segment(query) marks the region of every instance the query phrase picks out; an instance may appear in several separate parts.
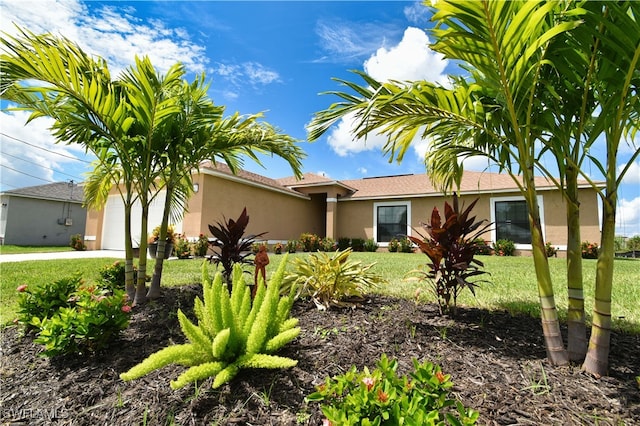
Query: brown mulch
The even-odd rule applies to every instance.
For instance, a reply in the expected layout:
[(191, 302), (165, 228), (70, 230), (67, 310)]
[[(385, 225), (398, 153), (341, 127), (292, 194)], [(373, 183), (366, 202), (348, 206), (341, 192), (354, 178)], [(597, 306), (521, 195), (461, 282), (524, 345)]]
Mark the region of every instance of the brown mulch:
[(480, 411), (479, 425), (640, 425), (640, 390), (635, 378), (640, 374), (640, 336), (615, 333), (612, 337), (610, 376), (596, 379), (580, 371), (579, 366), (553, 368), (546, 361), (539, 321), (529, 317), (472, 308), (461, 308), (455, 320), (439, 316), (435, 305), (417, 305), (414, 301), (374, 296), (357, 309), (319, 311), (310, 305), (297, 301), (291, 313), (300, 320), (302, 334), (282, 350), (281, 354), (298, 360), (298, 365), (292, 369), (271, 371), (255, 370), (242, 372), (230, 383), (217, 390), (211, 390), (211, 380), (175, 391), (168, 384), (184, 368), (177, 366), (166, 367), (138, 380), (124, 383), (117, 376), (163, 346), (184, 341), (177, 323), (176, 310), (190, 311), (200, 287), (196, 285), (164, 289), (164, 298), (136, 309), (130, 326), (107, 351), (90, 357), (48, 359), (37, 356), (42, 349), (28, 337), (21, 337), (14, 326), (2, 331), (0, 375), (0, 423), (14, 425), (200, 425), (209, 424), (232, 425), (321, 425), (323, 417), (318, 405), (303, 401), (325, 377), (340, 374), (352, 366), (373, 368), (383, 352), (399, 361), (399, 373), (405, 374), (412, 369), (412, 358), (439, 363), (455, 384), (454, 393), (465, 405)]

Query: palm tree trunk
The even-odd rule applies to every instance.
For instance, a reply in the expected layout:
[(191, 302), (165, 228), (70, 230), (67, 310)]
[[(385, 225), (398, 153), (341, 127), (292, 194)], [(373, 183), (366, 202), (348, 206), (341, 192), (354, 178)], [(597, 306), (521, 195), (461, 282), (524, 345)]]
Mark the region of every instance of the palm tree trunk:
[(555, 301), (550, 271), (542, 231), (538, 203), (534, 186), (527, 186), (526, 193), (527, 202), (529, 207), (529, 220), (531, 229), (532, 245), (532, 252), (536, 273), (541, 310), (541, 319), (543, 332), (548, 359), (552, 365), (564, 365), (568, 364), (568, 355), (565, 349), (561, 333)]
[(148, 200), (144, 199), (147, 196), (141, 194), (142, 216), (141, 225), (140, 248), (137, 282), (134, 301), (134, 305), (143, 304), (146, 302), (146, 281), (147, 259), (147, 255), (148, 243), (147, 239), (148, 231)]
[(611, 300), (614, 266), (615, 214), (615, 205), (617, 198), (616, 190), (611, 192), (607, 181), (607, 194), (603, 204), (603, 219), (601, 245), (597, 263), (595, 291), (595, 299), (591, 335), (587, 355), (582, 369), (596, 376), (606, 375), (608, 371), (608, 359), (610, 347), (611, 325)]
[(163, 217), (162, 219), (160, 237), (158, 241), (158, 247), (155, 262), (154, 272), (147, 296), (149, 299), (158, 299), (161, 295), (161, 282), (165, 252), (166, 238), (166, 231), (168, 228), (169, 215), (173, 196), (173, 189), (167, 184), (165, 201), (163, 211)]
[(128, 199), (125, 205), (125, 278), (125, 288), (129, 301), (133, 301), (135, 298), (135, 288), (134, 267), (131, 225), (131, 206)]
[(568, 312), (567, 316), (568, 328), (568, 352), (569, 360), (576, 362), (583, 361), (587, 351), (587, 343), (584, 304), (581, 243), (580, 218), (577, 183), (577, 171), (570, 167), (566, 174), (566, 200), (567, 230), (568, 234), (567, 241), (567, 275), (568, 297)]

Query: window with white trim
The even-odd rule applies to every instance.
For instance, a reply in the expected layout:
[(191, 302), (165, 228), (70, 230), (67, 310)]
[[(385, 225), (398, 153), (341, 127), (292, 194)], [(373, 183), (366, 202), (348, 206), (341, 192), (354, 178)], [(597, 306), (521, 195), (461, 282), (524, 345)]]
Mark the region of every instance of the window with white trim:
[[(531, 235), (530, 231), (528, 207), (524, 197), (497, 197), (491, 199), (491, 221), (493, 222), (492, 237), (493, 242), (503, 239), (514, 241), (517, 248), (526, 249), (531, 249)], [(544, 213), (542, 197), (538, 195), (538, 201), (543, 234), (544, 232)]]
[(374, 233), (376, 242), (384, 245), (399, 236), (410, 235), (410, 228), (411, 206), (410, 202), (380, 202), (374, 204)]

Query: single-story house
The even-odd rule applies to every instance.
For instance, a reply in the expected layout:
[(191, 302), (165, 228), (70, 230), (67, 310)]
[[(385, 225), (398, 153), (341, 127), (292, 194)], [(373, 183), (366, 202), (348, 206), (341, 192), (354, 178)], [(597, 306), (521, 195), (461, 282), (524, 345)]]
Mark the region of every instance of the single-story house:
[[(181, 223), (174, 224), (177, 230), (190, 238), (197, 238), (200, 233), (211, 237), (207, 225), (238, 217), (245, 206), (250, 217), (247, 234), (267, 232), (265, 236), (270, 242), (296, 240), (303, 233), (312, 233), (321, 237), (374, 239), (382, 248), (398, 234), (416, 235), (414, 228), (420, 230), (420, 223), (428, 220), (435, 206), (443, 212), (444, 202), (452, 199), (435, 189), (426, 174), (413, 174), (375, 177), (347, 180), (337, 180), (307, 172), (301, 180), (291, 177), (275, 179), (244, 171), (234, 176), (226, 165), (205, 163), (193, 178), (195, 192), (189, 201), (188, 208)], [(484, 172), (465, 171), (459, 193), (460, 201), (467, 204), (479, 197), (474, 212), (478, 219), (485, 219), (493, 223), (492, 230), (482, 236), (487, 240), (509, 239), (515, 242), (518, 250), (525, 254), (530, 247), (526, 205), (515, 184), (508, 175)], [(102, 211), (88, 211), (85, 242), (90, 249), (124, 249), (124, 214), (120, 196), (114, 192)], [(559, 191), (544, 178), (537, 178), (542, 223), (546, 241), (566, 251), (566, 221), (564, 201)], [(600, 241), (598, 198), (594, 190), (585, 182), (580, 188), (582, 240)], [(163, 201), (161, 196), (151, 207), (149, 222), (150, 229), (160, 223)]]
[(50, 246), (64, 246), (70, 243), (71, 236), (77, 234), (84, 235), (86, 226), (87, 212), (83, 205), (83, 186), (73, 182), (59, 182), (43, 185), (21, 188), (0, 193), (1, 208), (0, 213), (0, 238), (2, 244), (19, 245)]

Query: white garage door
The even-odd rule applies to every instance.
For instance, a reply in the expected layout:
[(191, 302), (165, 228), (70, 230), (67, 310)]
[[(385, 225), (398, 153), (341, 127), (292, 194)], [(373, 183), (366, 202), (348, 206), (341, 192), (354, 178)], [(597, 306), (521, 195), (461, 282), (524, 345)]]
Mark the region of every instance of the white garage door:
[[(124, 206), (120, 195), (113, 195), (108, 198), (104, 211), (104, 217), (102, 237), (102, 249), (107, 250), (124, 250), (125, 247)], [(162, 190), (150, 205), (148, 222), (149, 232), (161, 223), (166, 192)], [(139, 203), (136, 203), (132, 210), (132, 233), (134, 248), (138, 244), (141, 238), (140, 234), (141, 208)], [(182, 228), (182, 223), (174, 224), (176, 232), (180, 233)]]

